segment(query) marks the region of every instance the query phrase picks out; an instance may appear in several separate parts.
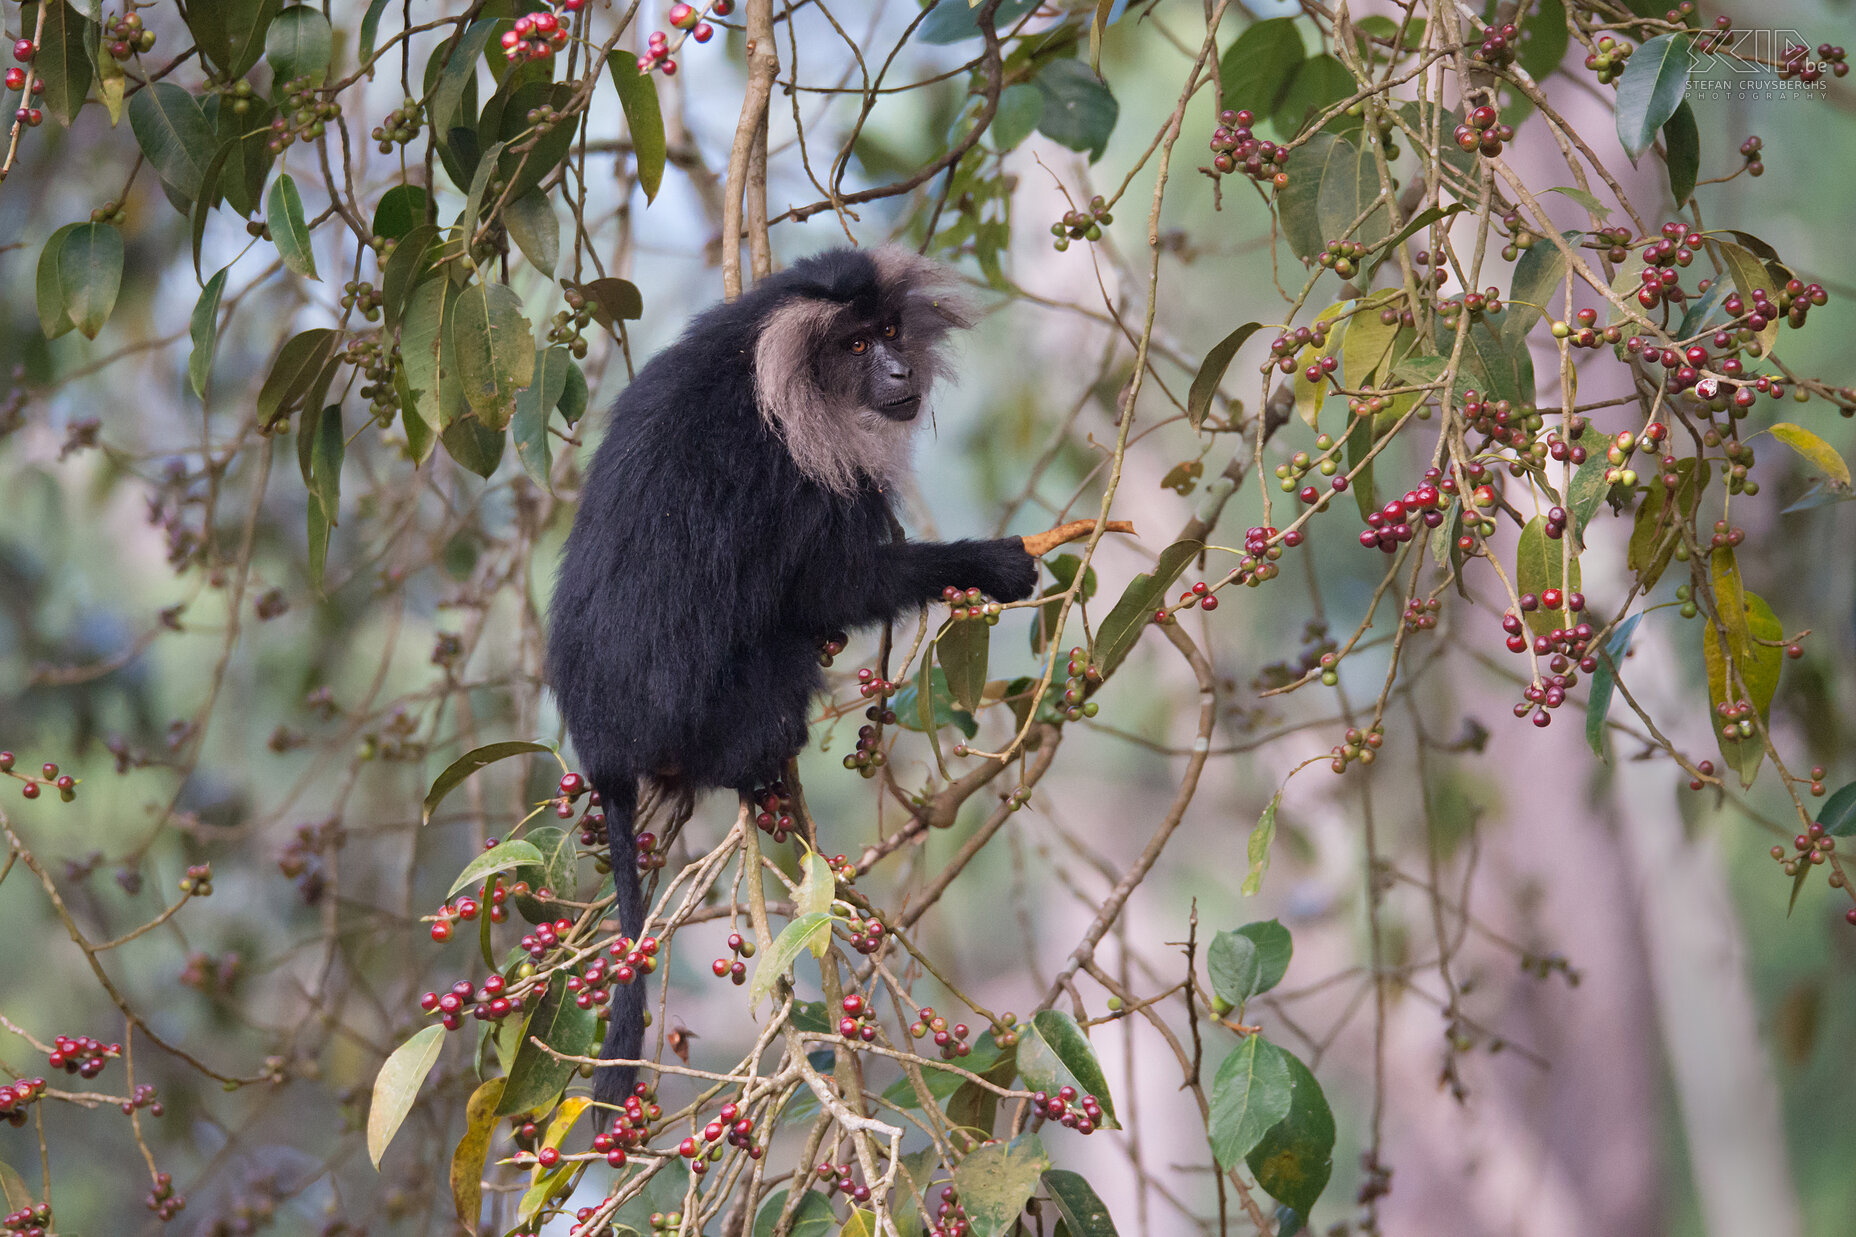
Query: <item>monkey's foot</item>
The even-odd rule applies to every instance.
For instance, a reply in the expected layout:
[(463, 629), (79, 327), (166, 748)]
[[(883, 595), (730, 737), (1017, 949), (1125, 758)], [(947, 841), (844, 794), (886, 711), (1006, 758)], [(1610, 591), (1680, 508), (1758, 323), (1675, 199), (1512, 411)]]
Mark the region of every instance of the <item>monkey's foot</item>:
[[(1040, 533), (1022, 537), (1025, 551), (1033, 557), (1041, 557), (1064, 544), (1085, 538), (1097, 528), (1097, 520), (1076, 520)], [(1135, 530), (1131, 521), (1109, 521), (1103, 526), (1106, 532), (1134, 534)]]

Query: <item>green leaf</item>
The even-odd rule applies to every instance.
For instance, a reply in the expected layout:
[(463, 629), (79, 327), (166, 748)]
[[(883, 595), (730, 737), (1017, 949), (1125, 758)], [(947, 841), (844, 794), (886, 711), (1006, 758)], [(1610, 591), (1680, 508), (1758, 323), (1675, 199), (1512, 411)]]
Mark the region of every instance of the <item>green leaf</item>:
[(493, 430), (483, 426), (474, 413), (467, 412), (457, 417), (440, 432), (440, 439), (452, 459), (470, 471), (486, 479), (493, 475), (500, 463), (507, 442), (504, 430)]
[(485, 18), (473, 22), (449, 50), (431, 94), (428, 112), (432, 131), (437, 134), (448, 134), (455, 124), (469, 124), (472, 118), (460, 116), (460, 106), (465, 100), (467, 88), (474, 83), (478, 64), (498, 24), (495, 19)]
[(196, 99), (183, 88), (170, 82), (156, 81), (137, 93), (129, 100), (128, 111), (132, 130), (141, 149), (166, 185), (189, 204), (198, 196), (205, 170), (216, 150), (215, 135)]
[(1649, 592), (1664, 572), (1679, 542), (1677, 522), (1685, 523), (1693, 517), (1700, 495), (1707, 488), (1712, 467), (1704, 460), (1697, 477), (1696, 462), (1690, 457), (1677, 462), (1676, 506), (1671, 512), (1660, 468), (1653, 470), (1645, 495), (1637, 510), (1628, 547), (1627, 567), (1642, 578), (1642, 591)]
[[(33, 60), (33, 71), (45, 87), (35, 100), (43, 110), (69, 127), (84, 102), (93, 78), (93, 66), (85, 50), (86, 32), (84, 18), (64, 0), (54, 0), (45, 11), (45, 21), (39, 40), (40, 50)], [(37, 29), (38, 4), (21, 4), (19, 12), (20, 29), (30, 32)]]
[(1848, 464), (1833, 447), (1815, 434), (1794, 423), (1778, 422), (1769, 427), (1770, 433), (1820, 470), (1829, 480), (1846, 487), (1850, 486), (1852, 479)]
[(345, 453), (345, 443), (339, 405), (332, 405), (323, 409), (317, 421), (312, 456), (312, 496), (319, 504), (330, 527), (338, 527), (340, 473)]
[[(1283, 236), (1296, 256), (1307, 263), (1324, 249), (1328, 240), (1339, 238), (1325, 236), (1317, 208), (1323, 185), (1331, 175), (1357, 178), (1357, 153), (1350, 143), (1326, 133), (1316, 133), (1295, 154), (1293, 171), (1286, 186), (1276, 194), (1277, 213)], [(1335, 190), (1337, 203), (1341, 191)]]
[(1106, 679), (1126, 657), (1164, 603), (1166, 592), (1184, 569), (1205, 547), (1198, 541), (1187, 540), (1174, 543), (1162, 551), (1153, 571), (1136, 575), (1097, 629), (1096, 656)]
[(952, 622), (936, 641), (937, 657), (944, 672), (950, 693), (958, 704), (969, 712), (977, 712), (986, 681), (991, 628), (983, 618), (969, 618)]
[[(830, 1203), (823, 1194), (807, 1188), (803, 1193), (790, 1225), (780, 1237), (833, 1237), (838, 1227), (837, 1220)], [(782, 1189), (769, 1195), (755, 1221), (753, 1237), (774, 1237), (788, 1194), (788, 1190)]]
[(530, 323), (522, 311), (520, 298), (505, 284), (477, 282), (466, 287), (459, 295), (451, 330), (463, 396), (485, 428), (499, 432), (513, 418), (517, 393), (532, 382), (535, 368), (535, 347)]
[(1025, 1205), (1035, 1191), (1043, 1174), (1051, 1164), (1036, 1134), (1026, 1133), (1008, 1143), (989, 1143), (978, 1148), (961, 1161), (954, 1171), (954, 1185), (967, 1218), (972, 1237), (1000, 1237), (1013, 1229)]
[(1589, 191), (1576, 187), (1562, 186), (1549, 188), (1543, 192), (1559, 194), (1580, 205), (1601, 222), (1609, 218), (1612, 212), (1610, 208), (1605, 206)]
[[(261, 426), (274, 427), (302, 405), (308, 395), (319, 387), (326, 388), (327, 381), (322, 375), (332, 372), (336, 364), (340, 336), (336, 331), (325, 328), (313, 328), (294, 336), (284, 344), (260, 388), (255, 407), (257, 421)], [(320, 408), (320, 401), (309, 401), (312, 407)]]
[(60, 271), (60, 253), (67, 238), (82, 224), (65, 224), (53, 232), (41, 251), (36, 270), (36, 305), (43, 333), (48, 340), (57, 339), (75, 326), (67, 308)]
[(1564, 59), (1571, 37), (1566, 21), (1562, 0), (1539, 0), (1530, 10), (1522, 22), (1522, 38), (1516, 58), (1519, 64), (1537, 83), (1541, 83)]
[(579, 290), (587, 299), (594, 318), (609, 329), (616, 329), (616, 323), (621, 320), (636, 320), (642, 318), (644, 310), (642, 294), (636, 285), (625, 279), (614, 277), (604, 277), (579, 285)]
[[(371, 0), (360, 27), (358, 53), (360, 62), (364, 65), (373, 59), (377, 41), (379, 24), (391, 0)], [(475, 1223), (475, 1215), (470, 1220)]]
[(383, 1064), (375, 1080), (366, 1131), (368, 1151), (373, 1164), (378, 1169), (382, 1156), (409, 1112), (425, 1079), (436, 1062), (444, 1044), (446, 1032), (442, 1025), (434, 1023), (422, 1029), (395, 1050)]
[(1219, 71), (1223, 107), (1233, 110), (1251, 110), (1259, 124), (1275, 115), (1289, 93), (1291, 82), (1307, 55), (1302, 39), (1292, 17), (1281, 17), (1255, 22), (1240, 33), (1220, 58)]
[(57, 253), (58, 275), (64, 309), (71, 323), (88, 339), (94, 339), (106, 323), (117, 299), (123, 270), (124, 246), (121, 233), (112, 225), (98, 222), (76, 224), (63, 239)]
[(564, 392), (572, 363), (571, 354), (566, 347), (557, 346), (540, 350), (536, 356), (534, 380), (518, 394), (511, 430), (519, 461), (532, 480), (545, 491), (550, 488), (552, 456), (547, 427), (549, 417)]
[(399, 326), (414, 288), (427, 272), (439, 246), (439, 231), (436, 226), (423, 224), (409, 230), (399, 241), (385, 261), (382, 272), (381, 285), (384, 322), (390, 329)]
[(1038, 1012), (1024, 1029), (1017, 1048), (1017, 1063), (1020, 1074), (1032, 1088), (1054, 1094), (1066, 1085), (1075, 1087), (1079, 1095), (1092, 1095), (1101, 1103), (1104, 1127), (1118, 1128), (1107, 1082), (1089, 1040), (1073, 1017), (1062, 1010), (1046, 1009)]
[(3, 1199), (7, 1210), (13, 1212), (31, 1207), (34, 1202), (30, 1189), (16, 1169), (4, 1162), (0, 1162), (0, 1199)]
[(1604, 479), (1609, 467), (1606, 452), (1607, 437), (1588, 423), (1577, 442), (1588, 450), (1585, 462), (1577, 467), (1567, 488), (1566, 506), (1571, 519), (1567, 534), (1575, 538), (1575, 548), (1583, 548), (1586, 543), (1586, 531), (1595, 512), (1611, 487)]
[(325, 574), (327, 553), (331, 530), (319, 502), (310, 502), (305, 504), (307, 527), (307, 576), (312, 586), (318, 593), (322, 593)]
[(757, 1009), (763, 1000), (772, 993), (775, 985), (802, 953), (811, 948), (815, 935), (829, 935), (831, 918), (828, 913), (814, 912), (799, 916), (789, 922), (755, 964), (749, 990), (749, 1009)]
[(204, 398), (216, 345), (218, 329), (217, 315), (228, 273), (229, 267), (216, 272), (206, 283), (192, 313), (190, 321), (190, 335), (193, 347), (188, 362), (189, 382), (197, 397)]
[[(1045, 560), (1045, 567), (1053, 577), (1053, 583), (1043, 591), (1042, 597), (1049, 599), (1039, 606), (1037, 618), (1030, 626), (1028, 633), (1031, 652), (1040, 656), (1047, 647), (1057, 642), (1061, 635), (1056, 627), (1062, 604), (1062, 595), (1069, 591), (1082, 564), (1079, 555), (1064, 553)], [(1093, 566), (1085, 571), (1083, 584), (1078, 593), (1078, 601), (1086, 602), (1094, 597), (1098, 584), (1096, 572)]]
[[(573, 897), (578, 860), (576, 847), (577, 833), (551, 824), (530, 828), (524, 838), (541, 856), (539, 863), (521, 865), (516, 870), (516, 881), (527, 883), (532, 891), (547, 890), (559, 897)], [(559, 904), (552, 899), (544, 900), (530, 894), (515, 894), (516, 909), (530, 923), (552, 922), (561, 915)]]
[(1517, 405), (1535, 405), (1537, 395), (1531, 355), (1523, 339), (1510, 343), (1497, 336), (1485, 320), (1474, 323), (1468, 332), (1464, 359), (1471, 376), (1477, 379), (1484, 395), (1496, 399), (1506, 399)]
[[(1380, 372), (1391, 357), (1400, 326), (1397, 320), (1389, 324), (1382, 321), (1380, 315), (1399, 296), (1397, 292), (1385, 291), (1371, 295), (1358, 303), (1357, 311), (1345, 320), (1345, 329), (1339, 342), (1341, 372), (1346, 385), (1353, 388), (1362, 388)], [(1329, 353), (1335, 352), (1334, 340), (1330, 336)]]
[(1119, 1237), (1107, 1207), (1084, 1177), (1068, 1170), (1050, 1169), (1042, 1173), (1042, 1185), (1056, 1206), (1062, 1220), (1072, 1237)]
[(1210, 1099), (1209, 1140), (1218, 1164), (1227, 1170), (1235, 1169), (1261, 1143), (1264, 1137), (1291, 1113), (1292, 1079), (1285, 1054), (1266, 1041), (1260, 1033), (1247, 1035), (1225, 1058), (1214, 1077)]
[(244, 76), (256, 63), (262, 51), (268, 27), (279, 11), (281, 0), (193, 0), (186, 6), (185, 17), (200, 49), (226, 79), (235, 79)]
[[(395, 240), (405, 238), (417, 228), (426, 224), (430, 196), (424, 186), (404, 184), (388, 189), (381, 197), (376, 207), (371, 228), (375, 235)], [(388, 262), (399, 253), (396, 247)]]
[(559, 221), (549, 197), (537, 189), (532, 189), (507, 203), (502, 213), (503, 222), (509, 234), (529, 263), (544, 273), (552, 275), (558, 262), (560, 243)]
[(1662, 127), (1667, 169), (1673, 199), (1679, 211), (1693, 194), (1699, 172), (1700, 152), (1700, 137), (1696, 118), (1688, 102), (1683, 100)]
[(608, 57), (608, 69), (619, 97), (632, 143), (639, 184), (649, 202), (654, 200), (660, 186), (667, 155), (667, 142), (655, 83), (657, 75), (641, 73), (632, 53), (616, 49)]
[(1633, 164), (1651, 145), (1658, 130), (1671, 118), (1683, 100), (1691, 69), (1690, 40), (1686, 34), (1665, 34), (1644, 42), (1629, 58), (1618, 81), (1616, 108), (1616, 129), (1620, 141)]
[(1325, 166), (1317, 197), (1317, 218), (1323, 237), (1322, 245), (1345, 234), (1370, 246), (1384, 239), (1390, 232), (1388, 211), (1382, 202), (1358, 228), (1348, 233), (1355, 221), (1371, 207), (1381, 190), (1375, 158), (1371, 146), (1354, 147), (1343, 141), (1344, 150), (1337, 150)]
[(1601, 760), (1607, 759), (1606, 722), (1616, 683), (1617, 667), (1621, 665), (1628, 651), (1632, 636), (1643, 616), (1641, 612), (1631, 615), (1621, 622), (1605, 645), (1597, 667), (1590, 679), (1585, 727), (1588, 744)]
[[(933, 669), (930, 677), (927, 702), (922, 700), (920, 677), (903, 686), (892, 698), (891, 706), (898, 715), (898, 723), (905, 728), (922, 732), (933, 732), (950, 725), (958, 727), (968, 739), (977, 735), (978, 724), (971, 714), (956, 703), (943, 670)], [(932, 664), (928, 658), (923, 658), (924, 669)]]
[(508, 758), (529, 753), (548, 752), (552, 753), (554, 749), (544, 744), (522, 741), (504, 741), (478, 747), (464, 754), (447, 767), (432, 784), (425, 797), (422, 812), (422, 823), (429, 823), (438, 805), (450, 792), (476, 772), (489, 765)]
[(1034, 82), (1043, 95), (1043, 104), (1037, 131), (1066, 148), (1088, 154), (1092, 164), (1104, 153), (1118, 117), (1118, 104), (1108, 87), (1080, 60), (1062, 59), (1046, 63)]
[(1274, 1045), (1268, 1046), (1281, 1056), (1288, 1072), (1291, 1093), (1289, 1112), (1245, 1158), (1258, 1183), (1273, 1197), (1306, 1217), (1328, 1182), (1332, 1168), (1332, 1151), (1336, 1132), (1332, 1113), (1317, 1080), (1297, 1057)]
[(1270, 853), (1276, 828), (1276, 819), (1282, 796), (1279, 790), (1264, 810), (1249, 836), (1246, 847), (1248, 870), (1241, 886), (1241, 892), (1247, 897), (1258, 893), (1269, 866)]
[(1501, 339), (1504, 344), (1513, 347), (1523, 346), (1524, 337), (1546, 313), (1554, 297), (1563, 288), (1566, 271), (1566, 258), (1558, 246), (1543, 238), (1538, 240), (1519, 257), (1513, 270), (1501, 328)]
[[(1277, 130), (1285, 136), (1297, 135), (1304, 127), (1329, 108), (1356, 93), (1356, 83), (1352, 75), (1340, 61), (1331, 55), (1323, 54), (1305, 59), (1297, 66), (1286, 93), (1272, 117)], [(1373, 162), (1369, 150), (1366, 161)]]
[(1288, 929), (1275, 919), (1250, 923), (1238, 929), (1218, 932), (1208, 950), (1207, 963), (1214, 994), (1234, 1007), (1242, 1006), (1249, 999), (1273, 988), (1285, 974), (1292, 955), (1292, 938)]
[(1187, 407), (1188, 420), (1195, 431), (1201, 427), (1224, 374), (1237, 352), (1253, 333), (1262, 328), (1259, 323), (1249, 322), (1235, 329), (1209, 351), (1194, 377), (1190, 386)]
[(1839, 837), (1847, 837), (1856, 834), (1856, 782), (1850, 782), (1832, 793), (1823, 803), (1818, 812), (1818, 823), (1822, 824), (1827, 833)]
[(1709, 714), (1724, 762), (1738, 773), (1743, 789), (1752, 785), (1764, 757), (1764, 744), (1757, 738), (1727, 739), (1718, 707), (1742, 699), (1730, 676), (1729, 665), (1735, 669), (1748, 694), (1744, 697), (1764, 722), (1779, 681), (1783, 655), (1778, 643), (1784, 636), (1783, 626), (1764, 599), (1744, 590), (1735, 555), (1730, 547), (1712, 551), (1710, 573), (1716, 605), (1727, 637), (1724, 650), (1714, 622), (1703, 622), (1704, 658), (1707, 670), (1711, 708)]
[(292, 177), (284, 173), (272, 184), (266, 199), (266, 220), (274, 241), (287, 268), (293, 272), (313, 280), (318, 279), (309, 231), (305, 219), (301, 199)]
[(587, 379), (577, 363), (570, 360), (562, 396), (557, 404), (565, 421), (570, 427), (576, 424), (585, 413), (589, 398), (589, 391)]
[(1570, 626), (1569, 612), (1563, 609), (1565, 591), (1577, 591), (1580, 586), (1579, 560), (1575, 554), (1570, 557), (1570, 579), (1566, 570), (1566, 550), (1572, 543), (1546, 537), (1544, 516), (1535, 516), (1524, 527), (1518, 539), (1516, 569), (1518, 591), (1538, 596), (1548, 588), (1562, 591), (1562, 609), (1548, 610), (1544, 604), (1522, 616), (1528, 628), (1537, 636), (1547, 635), (1553, 628)]
[(1035, 85), (1027, 82), (1020, 82), (1006, 87), (1002, 91), (987, 135), (993, 148), (1001, 152), (1012, 150), (1037, 129), (1044, 107), (1044, 95)]
[(274, 82), (279, 84), (306, 76), (313, 85), (319, 85), (326, 79), (333, 52), (333, 35), (329, 21), (321, 11), (306, 4), (297, 4), (281, 10), (268, 26), (265, 36), (265, 58), (272, 67)]
[[(979, 36), (976, 7), (967, 0), (941, 0), (916, 29), (915, 39), (920, 42), (937, 45), (944, 45)], [(1036, 6), (1040, 0), (1002, 0), (994, 16), (995, 28), (1003, 34)]]
[(527, 1020), (522, 1041), (509, 1070), (508, 1080), (497, 1107), (498, 1117), (543, 1109), (557, 1096), (579, 1068), (575, 1063), (562, 1060), (529, 1042), (532, 1036), (559, 1053), (575, 1056), (591, 1055), (599, 1043), (599, 1023), (593, 1010), (581, 1008), (565, 987), (565, 977), (557, 974)]
[[(811, 914), (828, 914), (835, 896), (835, 878), (829, 860), (817, 852), (808, 850), (803, 861), (803, 877), (794, 897), (794, 907), (801, 917)], [(822, 957), (829, 940), (821, 936), (812, 940), (812, 951), (816, 957)]]
[(1379, 248), (1377, 252), (1368, 258), (1368, 276), (1402, 244), (1420, 231), (1467, 209), (1467, 205), (1459, 202), (1445, 207), (1430, 207), (1413, 217)]
[(475, 856), (458, 875), (446, 895), (447, 900), (462, 890), (482, 884), (484, 880), (495, 873), (507, 871), (523, 865), (540, 865), (543, 861), (543, 855), (532, 842), (520, 839), (511, 839)]
[(407, 302), (401, 326), (402, 368), (420, 415), (429, 427), (442, 431), (451, 427), (463, 405), (451, 328), (460, 291), (443, 275), (425, 280), (413, 290)]

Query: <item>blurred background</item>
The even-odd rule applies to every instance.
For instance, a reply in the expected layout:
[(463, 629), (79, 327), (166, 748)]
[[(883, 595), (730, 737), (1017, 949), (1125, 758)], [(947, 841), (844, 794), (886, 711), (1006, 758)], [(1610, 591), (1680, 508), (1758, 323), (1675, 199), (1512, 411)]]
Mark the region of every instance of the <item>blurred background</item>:
[[(354, 255), (318, 250), (322, 282), (289, 279), (257, 256), (235, 265), (207, 400), (187, 387), (188, 319), (198, 293), (187, 226), (146, 173), (122, 193), (135, 143), (93, 106), (72, 127), (32, 130), (0, 199), (0, 668), (0, 746), (82, 778), (76, 802), (0, 800), (90, 940), (109, 940), (155, 917), (190, 864), (212, 863), (214, 894), (98, 962), (157, 1034), (232, 1078), (279, 1077), (225, 1093), (177, 1057), (139, 1045), (134, 1080), (158, 1087), (166, 1114), (141, 1124), (156, 1161), (189, 1196), (181, 1231), (232, 1232), (270, 1206), (278, 1232), (453, 1232), (442, 1169), (467, 1091), (465, 1049), (375, 1174), (358, 1133), (379, 1061), (419, 1023), (418, 993), (470, 973), (471, 942), (432, 943), (424, 924), (468, 856), (549, 792), (551, 761), (474, 778), (421, 828), (425, 788), (457, 751), (500, 739), (563, 739), (539, 672), (540, 624), (578, 483), (576, 454), (559, 447), (550, 495), (508, 458), (487, 483), (439, 456), (414, 471), (393, 432), (365, 428), (351, 444), (323, 592), (313, 588), (291, 442), (227, 450), (282, 334), (331, 321)], [(1328, 635), (1345, 639), (1372, 605), (1383, 562), (1358, 550), (1351, 516), (1316, 524), (1280, 579), (1184, 620), (1219, 683), (1215, 750), (1180, 830), (1113, 930), (1103, 964), (1143, 992), (1178, 982), (1186, 938), (1277, 916), (1296, 936), (1288, 979), (1250, 1018), (1311, 1065), (1336, 1110), (1335, 1179), (1313, 1217), (1316, 1231), (1354, 1220), (1368, 1145), (1391, 1176), (1376, 1221), (1386, 1234), (1842, 1234), (1852, 1231), (1856, 934), (1844, 895), (1813, 881), (1797, 899), (1765, 851), (1790, 840), (1789, 801), (1770, 773), (1746, 796), (1701, 792), (1626, 730), (1596, 759), (1575, 713), (1544, 732), (1517, 720), (1492, 579), (1406, 647), (1423, 667), (1393, 696), (1381, 760), (1334, 777), (1327, 755), (1385, 679), (1385, 643), (1346, 660), (1339, 686), (1263, 696)], [(920, 441), (908, 523), (917, 537), (1029, 532), (1096, 511), (1132, 351), (1108, 310), (1137, 326), (1145, 309), (1152, 163), (1136, 177), (1100, 244), (1053, 251), (1048, 224), (1129, 175), (1170, 114), (1204, 21), (1197, 3), (1163, 3), (1110, 29), (1101, 61), (1120, 116), (1097, 161), (1036, 134), (987, 163), (975, 216), (1010, 226), (990, 277), (958, 236), (949, 253), (986, 309)], [(1146, 639), (1022, 810), (919, 928), (920, 940), (992, 1008), (1029, 1011), (1173, 799), (1198, 722), (1194, 676), (1161, 640)], [(1848, 383), (1856, 321), (1856, 101), (1842, 85), (1817, 95), (1695, 90), (1705, 180), (1738, 168), (1737, 145), (1759, 134), (1767, 173), (1697, 190), (1702, 219), (1754, 231), (1832, 294), (1784, 353), (1792, 370)], [(737, 30), (660, 82), (673, 156), (660, 194), (648, 205), (622, 158), (595, 162), (587, 197), (605, 270), (636, 282), (646, 309), (626, 341), (640, 363), (719, 294), (717, 193), (745, 80)], [(1794, 770), (1823, 765), (1832, 788), (1856, 777), (1856, 509), (1842, 502), (1791, 512), (1812, 474), (1774, 448), (1759, 498), (1736, 503), (1747, 581), (1805, 641), (1772, 706), (1773, 737)], [(1238, 177), (1216, 199), (1204, 175), (1213, 111), (1188, 108), (1163, 202), (1154, 377), (1181, 397), (1205, 351), (1242, 321), (1281, 319), (1293, 258), (1272, 249), (1269, 211)], [(1094, 1033), (1127, 1133), (1051, 1142), (1058, 1161), (1090, 1176), (1125, 1234), (1218, 1231), (1202, 1130), (1171, 1050), (1149, 1025), (1127, 1018)], [(30, 1035), (123, 1038), (123, 1022), (31, 872), (8, 864), (0, 890), (0, 1014)], [(1148, 388), (1113, 508), (1141, 536), (1104, 542), (1095, 560), (1104, 609), (1206, 499), (1162, 484), (1182, 462), (1222, 468), (1231, 447), (1203, 442)], [(61, 1103), (41, 1106), (61, 1232), (141, 1231), (147, 1183), (123, 1117)], [(103, 335), (45, 340), (34, 310), (35, 257), (48, 234), (114, 198), (126, 204), (123, 296)], [(1675, 616), (1673, 572), (1647, 601), (1624, 683), (1670, 741), (1696, 759), (1713, 755), (1698, 627)], [(942, 151), (970, 102), (960, 74), (885, 100), (868, 118), (846, 183), (881, 183)], [(691, 927), (670, 956), (673, 1022), (695, 1032), (692, 1062), (725, 1068), (756, 1034), (742, 991), (707, 974), (728, 928)], [(902, 819), (895, 801), (840, 767), (855, 720), (819, 726), (802, 768), (828, 846), (853, 855)], [(857, 97), (775, 91), (768, 195), (773, 212), (817, 198), (792, 136), (797, 113), (821, 168), (856, 117)], [(931, 201), (919, 194), (773, 227), (781, 261), (841, 243), (920, 242)], [(1653, 219), (1668, 209), (1660, 165), (1629, 166), (1612, 135), (1610, 93), (1560, 77), (1560, 108)], [(813, 6), (779, 39), (806, 82), (855, 80), (845, 41)], [(1799, 30), (1808, 43), (1856, 32), (1847, 3), (1727, 5), (1737, 25)], [(1599, 515), (1584, 558), (1585, 592), (1607, 614), (1625, 593), (1628, 520)], [(400, 174), (364, 137), (402, 94), (386, 72), (349, 108), (367, 193)], [(872, 898), (939, 870), (983, 805), (870, 882)], [(1240, 896), (1249, 830), (1293, 769), (1283, 793), (1274, 858), (1259, 895)], [(859, 47), (893, 47), (916, 13), (898, 0), (838, 14)], [(908, 41), (890, 72), (911, 83), (966, 63), (974, 46)], [(585, 367), (598, 411), (627, 381), (619, 344), (594, 331)], [(1508, 158), (1536, 189), (1565, 182), (1556, 148), (1526, 128)], [(993, 676), (1039, 673), (1019, 615), (993, 634)], [(232, 263), (249, 239), (227, 211), (206, 226), (201, 271)], [(1265, 517), (1253, 472), (1210, 539), (1228, 546)], [(734, 805), (700, 804), (679, 857), (698, 855), (724, 836)], [(37, 1186), (37, 1129), (0, 1129), (0, 1157)], [(1848, 456), (1856, 435), (1822, 403), (1796, 416)], [(925, 786), (934, 763), (915, 736), (893, 758), (899, 784)], [(26, 1040), (0, 1031), (0, 1063), (13, 1077), (45, 1072)], [(1401, 442), (1378, 470), (1412, 485), (1427, 461)], [(588, 118), (590, 142), (624, 133), (609, 91)], [(1225, 390), (1251, 393), (1262, 336), (1241, 352)], [(539, 322), (555, 307), (526, 266), (512, 278)], [(228, 582), (213, 565), (250, 543), (250, 577)], [(837, 663), (844, 674), (875, 657), (868, 632)], [(1011, 731), (995, 708), (975, 746), (998, 746)], [(153, 6), (149, 26), (184, 39), (173, 13)], [(1554, 354), (1535, 344), (1546, 404)]]

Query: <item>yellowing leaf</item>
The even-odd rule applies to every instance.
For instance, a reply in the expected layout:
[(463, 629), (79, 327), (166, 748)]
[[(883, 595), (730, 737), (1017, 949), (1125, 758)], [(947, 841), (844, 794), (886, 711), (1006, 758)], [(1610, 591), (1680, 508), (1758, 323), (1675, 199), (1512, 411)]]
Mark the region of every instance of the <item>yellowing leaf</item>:
[(1773, 435), (1822, 471), (1828, 479), (1846, 487), (1851, 484), (1851, 473), (1848, 465), (1834, 448), (1815, 434), (1794, 423), (1778, 422), (1768, 428)]
[(434, 1022), (416, 1033), (389, 1056), (376, 1078), (367, 1124), (366, 1137), (370, 1158), (377, 1170), (384, 1152), (409, 1112), (426, 1077), (436, 1062), (444, 1042), (445, 1028)]

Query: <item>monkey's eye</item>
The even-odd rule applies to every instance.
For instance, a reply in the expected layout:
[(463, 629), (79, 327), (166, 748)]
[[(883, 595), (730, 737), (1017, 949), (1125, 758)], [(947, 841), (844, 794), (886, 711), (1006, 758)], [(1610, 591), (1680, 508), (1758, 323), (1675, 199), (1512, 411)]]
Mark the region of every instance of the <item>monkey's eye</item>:
[(899, 328), (893, 323), (882, 328), (882, 334), (885, 339), (893, 340), (897, 338), (899, 334)]
[(867, 351), (869, 346), (869, 341), (862, 337), (858, 337), (851, 340), (848, 346), (850, 351), (856, 355), (861, 355)]

